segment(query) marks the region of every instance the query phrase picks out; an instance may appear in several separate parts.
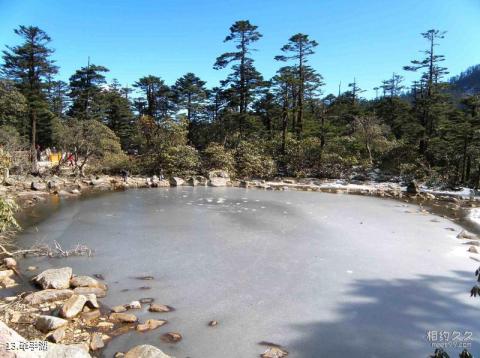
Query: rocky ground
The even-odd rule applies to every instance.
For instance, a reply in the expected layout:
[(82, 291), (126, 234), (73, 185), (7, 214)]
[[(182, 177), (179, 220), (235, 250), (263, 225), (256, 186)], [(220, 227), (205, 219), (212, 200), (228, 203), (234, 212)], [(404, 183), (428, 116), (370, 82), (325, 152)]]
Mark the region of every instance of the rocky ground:
[[(41, 356), (37, 350), (34, 355), (23, 350), (11, 351), (4, 344), (14, 341), (49, 341), (44, 357), (82, 357), (97, 356), (108, 341), (114, 337), (133, 330), (140, 332), (152, 330), (168, 323), (161, 319), (161, 313), (170, 311), (170, 306), (148, 302), (135, 301), (111, 308), (102, 306), (100, 299), (106, 296), (109, 288), (101, 279), (73, 274), (70, 267), (45, 270), (32, 278), (39, 290), (0, 299), (0, 353), (6, 357), (18, 357)], [(341, 194), (345, 193), (393, 198), (415, 203), (454, 219), (459, 219), (471, 210), (480, 207), (480, 198), (471, 194), (441, 193), (421, 188), (414, 182), (405, 187), (395, 183), (329, 181), (314, 179), (245, 180), (241, 181), (231, 180), (224, 171), (213, 171), (208, 177), (196, 176), (185, 178), (173, 177), (168, 180), (155, 177), (129, 177), (127, 181), (115, 176), (93, 176), (86, 178), (49, 176), (45, 177), (21, 176), (10, 176), (0, 188), (0, 195), (12, 196), (23, 207), (32, 206), (52, 195), (63, 197), (74, 197), (91, 192), (140, 188), (179, 186), (233, 186), (266, 190), (291, 190), (314, 191)], [(0, 287), (7, 288), (16, 285), (15, 277), (21, 275), (13, 258), (6, 257), (0, 270)], [(169, 357), (157, 348), (142, 344), (125, 353), (119, 351), (115, 357)], [(472, 241), (469, 251), (478, 253), (480, 248), (475, 234), (463, 231), (458, 238)], [(261, 357), (282, 357), (289, 354), (280, 347), (268, 347)], [(134, 312), (146, 304), (153, 316), (144, 322), (139, 322)], [(169, 332), (161, 338), (170, 342), (176, 342), (182, 339), (180, 332)]]

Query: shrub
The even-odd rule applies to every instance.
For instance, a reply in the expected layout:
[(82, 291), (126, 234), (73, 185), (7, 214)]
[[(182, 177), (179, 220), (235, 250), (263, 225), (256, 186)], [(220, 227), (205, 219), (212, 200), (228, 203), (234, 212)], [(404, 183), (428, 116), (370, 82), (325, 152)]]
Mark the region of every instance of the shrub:
[(157, 167), (159, 171), (171, 176), (187, 176), (196, 174), (198, 172), (200, 161), (198, 151), (193, 147), (186, 145), (179, 145), (166, 148), (158, 153)]
[(235, 163), (237, 175), (242, 178), (250, 178), (255, 177), (266, 178), (274, 175), (276, 168), (275, 164), (272, 158), (264, 154), (259, 145), (246, 141), (241, 141), (238, 146), (235, 152)]
[(225, 149), (223, 145), (216, 143), (210, 143), (207, 147), (203, 152), (202, 159), (203, 169), (207, 171), (218, 169), (227, 171), (230, 175), (234, 175), (235, 159), (233, 153), (229, 150)]

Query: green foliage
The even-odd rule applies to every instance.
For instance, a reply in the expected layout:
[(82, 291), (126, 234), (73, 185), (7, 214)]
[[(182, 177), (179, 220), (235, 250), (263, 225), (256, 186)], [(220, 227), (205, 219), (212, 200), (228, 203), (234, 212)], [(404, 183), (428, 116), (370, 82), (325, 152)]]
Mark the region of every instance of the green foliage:
[(169, 176), (189, 176), (198, 173), (200, 161), (199, 155), (196, 149), (187, 145), (178, 145), (176, 146), (168, 147), (166, 150), (162, 151), (158, 154), (158, 160), (157, 164), (160, 171)]
[(17, 205), (13, 199), (2, 197), (0, 197), (0, 233), (4, 233), (10, 230), (19, 229), (20, 227), (17, 222), (15, 218), (15, 213), (18, 209)]
[(207, 171), (218, 169), (222, 170), (226, 170), (229, 174), (233, 176), (234, 174), (235, 159), (232, 151), (226, 149), (223, 145), (217, 143), (211, 142), (203, 152), (202, 159), (202, 164), (203, 168)]
[(265, 154), (264, 152), (258, 144), (246, 141), (241, 141), (235, 151), (235, 166), (237, 175), (241, 178), (254, 178), (252, 177), (266, 178), (271, 177), (276, 171), (275, 163), (272, 158)]
[(67, 152), (73, 153), (76, 159), (75, 170), (78, 170), (80, 174), (84, 174), (85, 166), (93, 160), (98, 161), (105, 159), (107, 155), (118, 155), (122, 153), (119, 139), (112, 130), (100, 122), (93, 120), (80, 120), (72, 119), (66, 122), (62, 122), (58, 121), (55, 126), (55, 137), (61, 148)]
[(26, 99), (22, 94), (14, 85), (14, 83), (10, 81), (0, 80), (0, 125), (10, 125), (19, 128), (25, 125), (27, 110), (27, 103)]

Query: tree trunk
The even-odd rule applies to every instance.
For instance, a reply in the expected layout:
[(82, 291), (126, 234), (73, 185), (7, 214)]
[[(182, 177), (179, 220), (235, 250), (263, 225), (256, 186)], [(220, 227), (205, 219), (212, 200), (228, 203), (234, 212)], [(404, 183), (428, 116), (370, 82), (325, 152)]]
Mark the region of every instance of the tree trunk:
[(36, 123), (37, 121), (36, 112), (34, 109), (30, 109), (31, 132), (31, 153), (32, 173), (36, 174), (37, 172), (38, 174), (37, 152), (36, 143)]

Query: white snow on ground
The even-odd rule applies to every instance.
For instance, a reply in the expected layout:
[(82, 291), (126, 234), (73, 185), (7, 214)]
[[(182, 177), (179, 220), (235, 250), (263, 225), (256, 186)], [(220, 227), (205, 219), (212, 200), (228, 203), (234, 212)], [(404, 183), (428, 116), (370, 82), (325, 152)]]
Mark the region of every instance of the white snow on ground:
[(475, 190), (468, 188), (462, 187), (460, 190), (456, 191), (452, 191), (436, 189), (430, 189), (422, 187), (421, 190), (422, 192), (426, 192), (438, 195), (460, 196), (463, 197), (472, 197), (476, 196), (475, 194)]
[(468, 219), (474, 223), (480, 226), (480, 208), (473, 208), (472, 210), (471, 208), (469, 215), (468, 214)]

